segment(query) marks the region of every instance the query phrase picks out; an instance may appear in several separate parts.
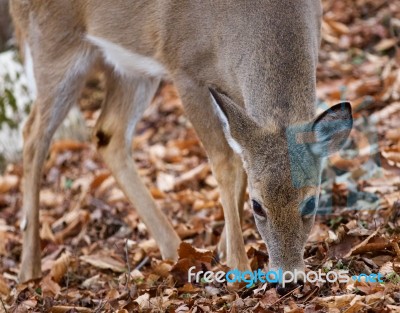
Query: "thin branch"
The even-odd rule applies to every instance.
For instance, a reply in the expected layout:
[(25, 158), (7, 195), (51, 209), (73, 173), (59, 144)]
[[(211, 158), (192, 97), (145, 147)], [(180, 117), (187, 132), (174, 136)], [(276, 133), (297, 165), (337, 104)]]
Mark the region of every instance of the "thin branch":
[(125, 243), (125, 253), (127, 266), (128, 272), (128, 277), (126, 283), (126, 287), (128, 288), (130, 284), (131, 278), (131, 273), (129, 260), (128, 251), (128, 241), (126, 238)]
[(5, 312), (5, 313), (9, 313), (8, 312), (3, 301), (1, 297), (0, 296), (0, 301)]

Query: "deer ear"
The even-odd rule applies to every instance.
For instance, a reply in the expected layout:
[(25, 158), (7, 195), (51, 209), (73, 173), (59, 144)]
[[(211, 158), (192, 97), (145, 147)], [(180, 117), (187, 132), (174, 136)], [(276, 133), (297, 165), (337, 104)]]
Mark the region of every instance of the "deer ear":
[(310, 146), (313, 153), (319, 156), (327, 156), (339, 150), (344, 144), (347, 139), (352, 128), (353, 123), (351, 106), (349, 102), (342, 102), (330, 108), (317, 117), (312, 126), (312, 130), (314, 134), (316, 142)]
[(228, 96), (218, 92), (214, 88), (209, 88), (213, 108), (221, 124), (227, 141), (230, 147), (238, 154), (242, 154), (247, 135), (259, 127), (246, 113), (244, 109), (235, 104)]

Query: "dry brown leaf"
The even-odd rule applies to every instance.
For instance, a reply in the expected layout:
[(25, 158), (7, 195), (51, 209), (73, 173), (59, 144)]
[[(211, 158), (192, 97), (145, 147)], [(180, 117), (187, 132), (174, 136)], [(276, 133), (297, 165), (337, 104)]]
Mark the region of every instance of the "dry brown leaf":
[(58, 153), (59, 154), (68, 151), (79, 151), (87, 147), (89, 145), (86, 143), (84, 143), (73, 140), (68, 139), (64, 139), (62, 140), (58, 140), (54, 142), (49, 150), (50, 154), (50, 157), (46, 164), (46, 168), (48, 169), (55, 165), (56, 163)]
[(381, 194), (386, 194), (395, 192), (398, 188), (397, 186), (393, 186), (387, 185), (389, 186), (377, 186), (365, 187), (361, 190), (374, 194), (378, 193)]
[(385, 132), (385, 137), (388, 139), (395, 141), (396, 141), (400, 140), (400, 128), (395, 128), (397, 129), (391, 129), (387, 130), (386, 134)]
[(83, 307), (71, 306), (65, 306), (55, 305), (57, 306), (53, 306), (50, 310), (50, 313), (63, 313), (72, 312), (76, 311), (80, 313), (89, 313), (93, 312), (93, 310), (88, 308)]
[(157, 188), (152, 186), (152, 187), (149, 188), (150, 192), (154, 199), (163, 199), (167, 196), (166, 195), (164, 192)]
[(78, 151), (83, 149), (87, 147), (87, 143), (83, 143), (78, 141), (67, 139), (63, 139), (65, 140), (58, 140), (54, 142), (53, 143), (50, 149), (51, 153), (53, 153), (57, 154), (66, 151)]
[(342, 34), (347, 34), (349, 33), (349, 29), (348, 26), (340, 22), (328, 19), (324, 19), (325, 22), (329, 24), (330, 28), (332, 31), (337, 33), (341, 35)]
[(40, 238), (43, 240), (48, 240), (54, 242), (56, 242), (56, 239), (54, 234), (49, 223), (46, 220), (44, 223), (43, 221), (40, 231)]
[(190, 311), (190, 310), (187, 304), (182, 304), (174, 310), (176, 311), (174, 312), (179, 313), (185, 313)]
[(188, 270), (194, 266), (196, 269), (192, 272), (194, 272), (202, 270), (202, 263), (196, 261), (192, 259), (184, 258), (186, 259), (179, 259), (173, 267), (172, 267), (170, 272), (174, 278), (177, 284), (177, 286), (182, 286), (187, 283), (188, 283)]
[(217, 204), (213, 201), (205, 201), (200, 199), (196, 199), (194, 203), (193, 204), (193, 210), (198, 211), (203, 209), (207, 209), (212, 208), (217, 206)]
[(155, 252), (153, 251), (158, 251), (158, 246), (156, 242), (152, 237), (151, 239), (145, 240), (140, 242), (138, 245), (139, 248), (144, 249), (142, 250), (146, 253)]
[[(29, 311), (33, 311), (32, 308), (33, 310), (36, 306), (38, 302), (36, 299), (30, 299), (23, 301), (20, 305), (22, 308), (23, 309), (27, 310), (29, 313)], [(24, 310), (23, 312), (25, 312)]]
[(141, 309), (146, 309), (150, 308), (150, 297), (149, 293), (146, 293), (142, 295), (137, 297), (134, 301), (135, 302), (138, 304)]
[(390, 312), (393, 313), (400, 313), (400, 306), (392, 305), (388, 304), (387, 307), (389, 310), (390, 308)]
[(50, 275), (55, 282), (58, 283), (60, 282), (62, 278), (68, 270), (71, 260), (71, 256), (69, 252), (64, 252), (53, 264), (50, 273)]
[(213, 252), (208, 250), (194, 248), (193, 246), (186, 242), (182, 242), (178, 250), (179, 258), (182, 259), (187, 258), (196, 260), (200, 262), (211, 263), (213, 256)]
[(395, 38), (384, 38), (386, 39), (382, 39), (379, 43), (374, 46), (374, 50), (378, 52), (381, 52), (389, 49), (395, 46), (398, 40)]
[(175, 229), (175, 230), (181, 239), (184, 239), (189, 238), (199, 233), (202, 229), (197, 228), (199, 227), (194, 227), (190, 228), (186, 225), (182, 224), (179, 224)]
[(94, 276), (89, 278), (82, 282), (82, 287), (87, 288), (93, 288), (93, 286), (100, 285), (104, 284), (103, 283), (101, 280), (100, 274), (98, 274)]
[(352, 253), (358, 249), (359, 249), (368, 243), (370, 239), (374, 237), (380, 230), (380, 228), (377, 228), (376, 230), (365, 239), (359, 243), (353, 246), (350, 251), (346, 254), (344, 256), (344, 258), (346, 258), (353, 254)]
[[(337, 259), (343, 258), (352, 253), (354, 247), (358, 245), (358, 244), (363, 241), (358, 237), (356, 236), (352, 236), (345, 234), (343, 238), (341, 238), (339, 242), (335, 242), (334, 244), (329, 247), (328, 255), (330, 258)], [(336, 235), (334, 239), (338, 240), (338, 236), (337, 238)], [(328, 232), (331, 233), (333, 232)]]
[(80, 260), (81, 260), (96, 267), (103, 269), (109, 269), (115, 272), (122, 272), (126, 271), (125, 264), (109, 256), (102, 255), (96, 254), (97, 255), (92, 255), (80, 256)]
[(95, 191), (95, 194), (99, 197), (103, 196), (110, 190), (117, 185), (114, 176), (111, 175), (100, 182), (100, 184)]
[(394, 272), (393, 265), (393, 263), (391, 262), (385, 262), (387, 263), (383, 264), (379, 271), (379, 273), (383, 275), (384, 276), (385, 276)]
[(53, 281), (50, 276), (46, 276), (46, 277), (42, 279), (41, 284), (42, 292), (44, 296), (48, 296), (53, 297), (57, 296), (60, 292), (61, 291), (61, 287), (59, 286), (57, 282)]
[(395, 102), (391, 104), (386, 106), (383, 109), (372, 114), (371, 114), (370, 118), (369, 118), (372, 123), (376, 124), (382, 121), (387, 119), (392, 115), (400, 111), (400, 102)]
[(363, 308), (363, 307), (367, 307), (366, 306), (363, 302), (365, 298), (365, 296), (356, 295), (352, 300), (350, 304), (350, 307), (346, 309), (343, 313), (353, 313), (357, 312)]
[[(385, 288), (384, 285), (377, 283), (370, 283), (362, 280), (360, 281), (356, 281), (350, 280), (349, 285), (353, 284), (352, 288), (353, 290), (356, 288), (361, 291), (367, 296), (371, 295), (375, 295), (374, 297), (376, 297), (381, 293), (379, 292), (383, 292)], [(368, 301), (373, 298), (373, 297), (371, 298), (367, 298), (369, 299)]]
[(120, 294), (117, 289), (111, 288), (113, 289), (110, 289), (107, 293), (105, 297), (105, 299), (110, 300), (112, 300), (117, 298), (121, 295)]
[(390, 194), (384, 195), (384, 198), (387, 202), (389, 207), (392, 208), (396, 202), (400, 200), (400, 191), (397, 191)]
[(279, 299), (280, 298), (278, 294), (277, 293), (275, 288), (270, 288), (272, 289), (267, 290), (264, 295), (260, 300), (263, 305), (267, 307), (277, 302)]
[(350, 159), (346, 159), (341, 157), (340, 153), (335, 153), (329, 157), (329, 162), (334, 166), (339, 169), (347, 171), (350, 171), (360, 166), (361, 163), (359, 158)]
[(127, 201), (127, 199), (123, 191), (118, 187), (115, 187), (110, 190), (107, 198), (107, 202), (111, 204), (115, 204), (115, 203), (123, 201)]
[(159, 172), (157, 176), (157, 182), (156, 180), (157, 188), (163, 192), (165, 192), (173, 190), (175, 185), (175, 178), (173, 175), (162, 172)]
[(17, 187), (19, 183), (19, 177), (15, 175), (6, 174), (5, 176), (0, 176), (0, 194), (2, 193), (6, 193), (13, 189)]
[(339, 40), (335, 35), (336, 35), (332, 28), (327, 22), (323, 20), (322, 23), (322, 39), (323, 39), (327, 42), (333, 44), (338, 44)]
[(164, 278), (168, 277), (170, 271), (172, 267), (172, 265), (166, 261), (158, 261), (160, 262), (155, 262), (155, 264), (153, 264), (152, 269), (154, 273)]
[(203, 291), (201, 289), (201, 288), (194, 287), (193, 284), (189, 283), (185, 283), (183, 287), (179, 288), (178, 287), (179, 292), (184, 293), (195, 293)]
[(175, 180), (174, 187), (178, 187), (192, 180), (201, 180), (208, 176), (209, 171), (210, 173), (210, 168), (209, 164), (205, 163), (202, 163), (196, 167), (187, 172), (186, 172)]
[(370, 294), (365, 297), (365, 300), (366, 304), (374, 304), (385, 299), (385, 295), (384, 288), (385, 290), (384, 286), (383, 286), (379, 284), (374, 284), (380, 286), (381, 291), (375, 292), (377, 293)]
[(312, 302), (316, 303), (324, 307), (331, 308), (343, 308), (349, 305), (350, 305), (351, 301), (357, 296), (354, 294), (346, 294), (344, 295), (336, 296), (322, 297), (318, 297), (312, 300)]
[(188, 243), (182, 242), (178, 250), (179, 258), (176, 264), (172, 267), (171, 272), (176, 281), (179, 286), (186, 284), (188, 281), (188, 272), (190, 268), (194, 266), (196, 268), (195, 271), (204, 270), (205, 267), (209, 267), (213, 257), (212, 251), (197, 249), (192, 246)]
[[(63, 229), (55, 234), (56, 242), (60, 242), (59, 243), (63, 242), (66, 237), (78, 234), (81, 230), (83, 225), (87, 224), (90, 219), (90, 217), (89, 212), (88, 212), (84, 210), (76, 210), (71, 216), (75, 216), (75, 219), (70, 221), (70, 223)], [(54, 229), (56, 224), (58, 224), (60, 220), (64, 220), (63, 219), (62, 217), (61, 219), (57, 221), (52, 225), (53, 229)], [(69, 217), (65, 219), (69, 221)]]
[(44, 206), (51, 207), (55, 207), (61, 205), (64, 199), (64, 198), (61, 194), (57, 194), (52, 191), (53, 190), (46, 189), (42, 189), (40, 192), (40, 204)]
[(377, 243), (368, 243), (364, 244), (359, 247), (358, 247), (352, 251), (352, 255), (361, 254), (369, 252), (372, 252), (383, 251), (392, 247), (390, 243), (388, 242), (381, 242)]
[(0, 295), (2, 295), (6, 297), (8, 296), (10, 292), (10, 287), (9, 289), (8, 285), (3, 277), (0, 274)]
[(108, 178), (110, 177), (111, 173), (108, 171), (103, 171), (101, 172), (96, 174), (93, 178), (90, 184), (90, 190), (94, 191), (95, 190)]
[(400, 164), (400, 151), (387, 151), (383, 150), (381, 153), (383, 157), (387, 159), (390, 165), (395, 165)]

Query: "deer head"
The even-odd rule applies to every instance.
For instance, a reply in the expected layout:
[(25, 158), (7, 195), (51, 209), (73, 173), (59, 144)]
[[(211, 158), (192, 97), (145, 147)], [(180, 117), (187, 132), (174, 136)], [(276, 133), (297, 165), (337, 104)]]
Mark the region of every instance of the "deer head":
[(225, 136), (232, 149), (241, 156), (248, 178), (249, 194), (251, 201), (255, 222), (260, 234), (267, 246), (269, 254), (269, 269), (276, 270), (280, 267), (283, 271), (306, 270), (303, 258), (304, 247), (313, 224), (318, 205), (322, 158), (339, 150), (345, 142), (350, 132), (352, 125), (351, 105), (346, 102), (338, 104), (327, 110), (313, 120), (295, 125), (285, 125), (281, 127), (266, 127), (257, 123), (247, 114), (243, 108), (235, 104), (229, 97), (210, 88), (213, 106), (223, 128)]

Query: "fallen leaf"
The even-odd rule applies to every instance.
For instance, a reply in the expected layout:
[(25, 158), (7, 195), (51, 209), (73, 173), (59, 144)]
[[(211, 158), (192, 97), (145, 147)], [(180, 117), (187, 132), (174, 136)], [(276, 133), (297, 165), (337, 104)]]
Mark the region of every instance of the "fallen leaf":
[(212, 251), (207, 250), (194, 248), (193, 246), (186, 242), (182, 242), (178, 250), (179, 258), (183, 259), (187, 258), (196, 260), (200, 262), (211, 263), (213, 256), (213, 255)]
[(150, 308), (150, 297), (149, 293), (146, 293), (142, 295), (137, 297), (134, 301), (135, 302), (138, 304), (141, 309), (146, 309)]
[(7, 175), (3, 176), (0, 176), (0, 194), (2, 193), (6, 193), (13, 189), (17, 187), (19, 182), (19, 177), (15, 175)]
[(8, 285), (5, 280), (1, 275), (0, 273), (0, 295), (2, 295), (6, 297), (8, 297), (8, 296), (10, 292), (10, 287), (9, 289)]
[(347, 294), (338, 296), (321, 297), (317, 297), (311, 301), (315, 303), (316, 303), (324, 307), (329, 308), (343, 308), (349, 305), (350, 305), (351, 301), (357, 296), (354, 294)]
[(101, 255), (96, 254), (98, 255), (90, 255), (80, 256), (80, 260), (81, 260), (96, 267), (103, 269), (109, 269), (115, 272), (122, 272), (126, 271), (125, 264), (109, 256)]
[(51, 313), (61, 313), (74, 312), (76, 311), (80, 313), (90, 313), (94, 311), (90, 309), (89, 308), (73, 306), (65, 306), (55, 305), (57, 306), (53, 306), (50, 310)]
[(62, 278), (68, 270), (71, 260), (71, 256), (69, 252), (65, 252), (54, 262), (50, 272), (50, 275), (55, 282), (58, 283), (60, 282)]
[(374, 50), (380, 52), (387, 50), (395, 46), (398, 40), (395, 38), (384, 38), (386, 39), (382, 39), (379, 43), (374, 46)]
[(46, 296), (55, 297), (60, 293), (61, 289), (57, 282), (53, 281), (49, 275), (42, 279), (41, 284), (41, 285), (43, 296)]

